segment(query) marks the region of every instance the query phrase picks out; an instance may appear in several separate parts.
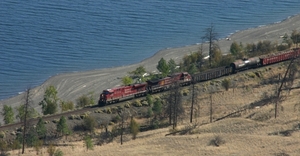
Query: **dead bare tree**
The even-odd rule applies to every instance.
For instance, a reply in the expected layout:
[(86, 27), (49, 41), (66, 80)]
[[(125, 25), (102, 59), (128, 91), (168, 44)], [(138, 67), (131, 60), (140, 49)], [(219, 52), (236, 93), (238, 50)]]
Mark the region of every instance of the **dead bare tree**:
[(285, 90), (283, 89), (284, 83), (285, 85), (286, 83), (285, 88), (291, 88), (293, 84), (295, 78), (295, 74), (297, 70), (293, 64), (293, 62), (294, 62), (296, 58), (292, 58), (290, 62), (282, 79), (281, 78), (281, 82), (279, 81), (280, 84), (277, 90), (276, 89), (275, 106), (275, 112), (274, 117), (277, 118), (278, 114), (278, 106), (281, 101), (282, 101), (283, 97), (281, 95), (282, 90)]
[[(197, 95), (195, 91), (195, 82), (192, 82), (192, 102), (190, 114), (190, 123), (192, 123), (193, 119), (194, 105), (197, 101)], [(198, 110), (199, 112), (198, 117), (200, 114), (200, 110)]]
[(178, 117), (183, 114), (184, 110), (182, 104), (182, 96), (180, 93), (180, 87), (178, 83), (174, 83), (170, 88), (170, 90), (166, 95), (165, 100), (167, 105), (166, 106), (165, 112), (169, 117), (169, 124), (172, 125), (174, 130), (177, 126)]
[(204, 40), (208, 41), (209, 45), (209, 61), (210, 67), (212, 66), (213, 50), (213, 46), (216, 44), (214, 44), (217, 39), (217, 35), (218, 35), (215, 30), (215, 28), (213, 24), (210, 24), (212, 25), (208, 28), (204, 30), (205, 34), (202, 38)]
[(213, 112), (212, 103), (212, 93), (210, 93), (210, 123), (212, 123), (212, 116)]
[(22, 145), (22, 154), (24, 154), (25, 150), (25, 146), (26, 134), (27, 128), (28, 124), (27, 126), (27, 121), (28, 109), (30, 101), (30, 92), (31, 88), (29, 88), (26, 90), (25, 99), (25, 105), (24, 103), (25, 107), (24, 118), (23, 123), (24, 127), (22, 135), (23, 136)]
[(117, 112), (119, 113), (117, 114), (121, 117), (120, 128), (120, 136), (121, 134), (120, 140), (122, 146), (123, 143), (123, 134), (125, 130), (125, 124), (129, 116), (130, 117), (132, 116), (129, 110), (121, 110)]

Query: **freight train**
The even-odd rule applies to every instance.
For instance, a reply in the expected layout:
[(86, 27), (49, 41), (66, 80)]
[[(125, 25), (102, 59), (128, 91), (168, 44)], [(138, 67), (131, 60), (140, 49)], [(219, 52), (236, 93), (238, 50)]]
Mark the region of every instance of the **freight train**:
[(236, 73), (240, 71), (264, 66), (277, 63), (291, 59), (296, 58), (300, 56), (300, 48), (296, 48), (287, 51), (283, 51), (275, 54), (264, 55), (247, 59), (243, 59), (237, 60), (229, 65), (230, 66), (225, 66), (208, 70), (208, 71), (197, 73), (192, 75), (187, 72), (181, 72), (173, 74), (161, 79), (155, 80), (150, 80), (144, 83), (140, 83), (103, 90), (100, 96), (98, 103), (101, 106), (114, 103), (125, 100), (143, 96), (150, 94), (167, 90), (171, 87), (172, 84), (177, 83), (181, 85), (181, 86), (190, 85), (191, 83), (195, 83), (210, 80), (224, 76)]

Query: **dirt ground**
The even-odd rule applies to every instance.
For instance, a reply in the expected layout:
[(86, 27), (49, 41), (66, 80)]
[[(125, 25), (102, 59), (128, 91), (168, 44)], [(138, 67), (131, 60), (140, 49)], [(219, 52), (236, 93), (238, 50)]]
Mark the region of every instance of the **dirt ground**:
[[(193, 124), (189, 124), (189, 115), (190, 101), (184, 101), (186, 110), (185, 118), (179, 123), (178, 130), (190, 129), (189, 133), (183, 134), (169, 135), (171, 127), (148, 131), (139, 133), (136, 139), (132, 140), (130, 135), (125, 135), (123, 145), (120, 145), (120, 138), (115, 138), (113, 142), (99, 146), (94, 146), (94, 150), (86, 150), (83, 141), (69, 142), (65, 140), (61, 140), (62, 143), (68, 143), (70, 146), (62, 146), (56, 147), (63, 151), (64, 155), (80, 156), (83, 155), (95, 156), (102, 155), (194, 155), (230, 156), (235, 155), (239, 156), (244, 155), (255, 155), (259, 156), (264, 155), (276, 156), (299, 155), (300, 149), (300, 135), (299, 126), (300, 104), (299, 97), (300, 89), (295, 89), (288, 92), (283, 90), (284, 101), (280, 103), (277, 119), (274, 118), (274, 104), (270, 103), (260, 103), (261, 99), (275, 94), (276, 80), (279, 73), (284, 74), (287, 65), (279, 64), (281, 65), (272, 66), (256, 69), (226, 77), (230, 79), (233, 85), (227, 92), (221, 85), (223, 78), (203, 83), (197, 84), (197, 98), (195, 116)], [(242, 109), (250, 105), (255, 105), (252, 109), (248, 109), (232, 116), (218, 121), (215, 120), (231, 113)], [(210, 123), (210, 95), (212, 95), (213, 117), (214, 122)], [(34, 149), (26, 149), (26, 155), (35, 155), (36, 153)], [(48, 155), (46, 146), (40, 150), (39, 155)], [(296, 79), (293, 86), (299, 86), (300, 79)], [(18, 155), (19, 151), (12, 151), (10, 155)], [(191, 92), (190, 90), (186, 99), (190, 99)]]

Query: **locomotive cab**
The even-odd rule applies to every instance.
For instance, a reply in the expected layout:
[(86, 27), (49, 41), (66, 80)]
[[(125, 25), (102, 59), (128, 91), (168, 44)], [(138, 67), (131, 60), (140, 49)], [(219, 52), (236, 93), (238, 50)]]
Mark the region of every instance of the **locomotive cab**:
[(107, 102), (107, 100), (110, 95), (110, 94), (114, 93), (108, 90), (102, 90), (104, 91), (100, 94), (99, 103), (98, 101), (99, 105), (105, 105)]

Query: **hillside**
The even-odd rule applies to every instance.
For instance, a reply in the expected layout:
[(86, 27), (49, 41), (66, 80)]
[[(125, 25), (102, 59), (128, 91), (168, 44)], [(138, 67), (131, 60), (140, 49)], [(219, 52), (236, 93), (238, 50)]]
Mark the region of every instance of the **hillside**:
[[(297, 155), (300, 151), (300, 141), (299, 120), (300, 106), (299, 97), (300, 89), (294, 89), (289, 92), (285, 91), (281, 94), (285, 97), (279, 108), (278, 118), (274, 119), (274, 104), (268, 101), (260, 102), (275, 94), (275, 90), (277, 83), (278, 74), (283, 75), (286, 69), (286, 63), (279, 64), (258, 69), (253, 69), (248, 71), (226, 77), (232, 82), (232, 87), (227, 91), (220, 85), (224, 78), (197, 84), (197, 102), (195, 114), (195, 118), (193, 124), (189, 123), (190, 100), (184, 100), (185, 114), (177, 129), (179, 132), (173, 135), (169, 135), (171, 127), (163, 128), (139, 133), (136, 140), (132, 140), (130, 135), (125, 135), (123, 145), (120, 145), (120, 138), (118, 137), (111, 142), (100, 146), (95, 146), (93, 150), (86, 151), (83, 141), (76, 141), (83, 137), (85, 133), (74, 134), (70, 137), (66, 138), (64, 137), (56, 141), (61, 145), (67, 145), (56, 147), (63, 151), (64, 155), (91, 155), (176, 155), (250, 155)], [(212, 95), (213, 117), (213, 122), (210, 124), (210, 95)], [(187, 93), (186, 99), (191, 99), (191, 92), (190, 88), (183, 88), (183, 92)], [(221, 118), (231, 113), (240, 110), (244, 108), (250, 108), (223, 119)], [(33, 155), (37, 152), (33, 149), (28, 148), (25, 155)], [(39, 153), (39, 155), (48, 155), (46, 146)], [(298, 86), (300, 80), (296, 79), (293, 86)], [(140, 124), (146, 123), (146, 119), (139, 119)], [(96, 135), (104, 131), (104, 129), (97, 129)], [(12, 151), (10, 155), (16, 155), (20, 151)], [(96, 117), (100, 113), (91, 113)], [(69, 123), (76, 123), (70, 119)], [(94, 139), (95, 144), (98, 141)]]

